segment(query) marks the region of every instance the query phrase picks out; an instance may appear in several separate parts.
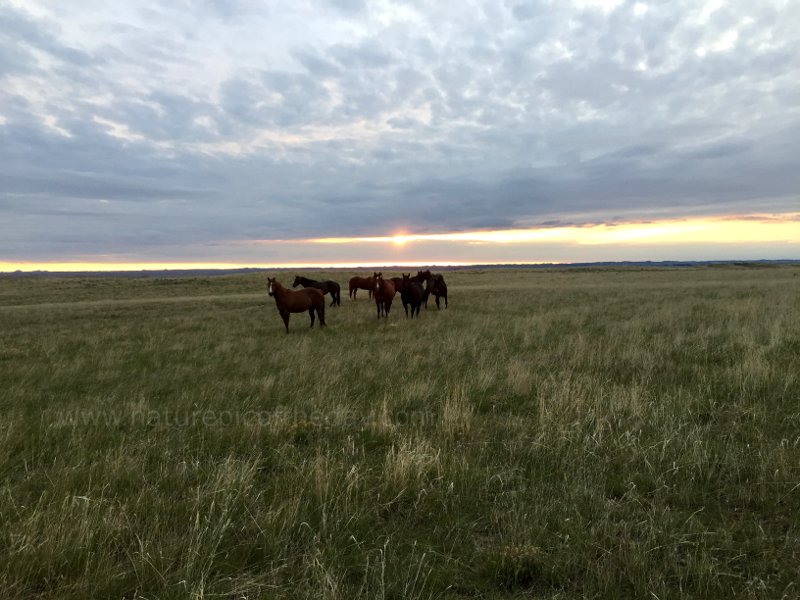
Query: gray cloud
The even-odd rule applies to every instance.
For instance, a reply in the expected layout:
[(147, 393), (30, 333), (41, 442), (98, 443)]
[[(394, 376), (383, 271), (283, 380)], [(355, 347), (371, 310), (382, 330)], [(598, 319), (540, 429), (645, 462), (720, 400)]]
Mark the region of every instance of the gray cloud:
[(80, 66), (87, 66), (93, 64), (96, 60), (91, 54), (67, 44), (60, 42), (58, 38), (60, 32), (58, 26), (52, 23), (46, 25), (35, 21), (9, 8), (0, 8), (0, 35), (5, 39), (10, 39), (18, 45), (20, 44), (48, 54), (52, 57), (65, 62)]
[(113, 10), (97, 0), (78, 8), (49, 4), (0, 9), (0, 218), (14, 233), (0, 239), (0, 258), (52, 259), (54, 254), (153, 253), (155, 248), (184, 257), (186, 248), (249, 239), (380, 234), (397, 230), (441, 231), (600, 219), (797, 210), (800, 165), (793, 148), (800, 134), (800, 84), (794, 63), (800, 49), (800, 7), (790, 4), (729, 2), (712, 11), (687, 1), (666, 4), (622, 2), (609, 9), (591, 1), (488, 3), (457, 9), (420, 3), (323, 2), (263, 9), (258, 2), (193, 2), (159, 9), (133, 2)]

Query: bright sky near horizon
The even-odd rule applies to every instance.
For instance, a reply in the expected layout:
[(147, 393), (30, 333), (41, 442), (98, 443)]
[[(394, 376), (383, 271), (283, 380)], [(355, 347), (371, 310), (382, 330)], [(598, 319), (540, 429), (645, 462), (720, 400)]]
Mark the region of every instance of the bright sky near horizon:
[(427, 3), (419, 1), (313, 0), (267, 3), (252, 0), (106, 3), (100, 1), (10, 0), (0, 6), (0, 269), (202, 266), (431, 264), (800, 258), (800, 69), (800, 3), (783, 0), (747, 1), (510, 0), (505, 2)]

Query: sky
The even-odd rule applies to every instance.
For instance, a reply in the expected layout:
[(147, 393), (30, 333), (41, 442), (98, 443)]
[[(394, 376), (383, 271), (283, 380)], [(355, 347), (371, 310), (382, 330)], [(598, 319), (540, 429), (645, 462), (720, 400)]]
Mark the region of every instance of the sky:
[(518, 263), (639, 260), (800, 259), (800, 2), (786, 0), (730, 1), (523, 0), (475, 2), (331, 0), (281, 2), (189, 0), (108, 2), (97, 0), (0, 0), (0, 270), (71, 267), (323, 265)]

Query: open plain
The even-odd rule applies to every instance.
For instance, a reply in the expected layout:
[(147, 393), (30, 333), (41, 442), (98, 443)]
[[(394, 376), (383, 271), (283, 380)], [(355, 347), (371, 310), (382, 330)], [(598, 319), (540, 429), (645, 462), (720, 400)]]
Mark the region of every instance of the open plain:
[[(308, 329), (308, 314), (293, 314), (288, 336), (265, 286), (268, 273), (201, 277), (1, 277), (0, 286), (0, 586), (4, 598), (624, 598), (775, 598), (800, 596), (800, 267), (720, 266), (670, 269), (496, 269), (447, 271), (451, 306), (438, 312), (433, 303), (415, 320), (405, 319), (399, 295), (384, 323), (364, 292), (325, 312), (327, 329)], [(308, 276), (345, 282), (354, 272), (309, 270)], [(295, 272), (276, 272), (288, 286)]]

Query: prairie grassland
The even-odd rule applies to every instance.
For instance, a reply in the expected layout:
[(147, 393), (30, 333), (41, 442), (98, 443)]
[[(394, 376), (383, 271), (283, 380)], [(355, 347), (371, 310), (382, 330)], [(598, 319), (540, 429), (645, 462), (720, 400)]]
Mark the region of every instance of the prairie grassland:
[[(267, 274), (201, 278), (0, 278), (0, 587), (4, 598), (582, 598), (800, 598), (800, 267), (771, 268), (496, 270), (449, 272), (450, 309), (423, 311), (419, 320), (405, 320), (398, 296), (387, 324), (376, 320), (375, 305), (363, 297), (326, 310), (328, 329), (308, 329), (308, 314), (293, 315), (288, 336), (265, 289)], [(309, 273), (346, 282), (351, 273)]]

